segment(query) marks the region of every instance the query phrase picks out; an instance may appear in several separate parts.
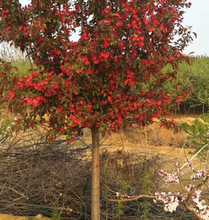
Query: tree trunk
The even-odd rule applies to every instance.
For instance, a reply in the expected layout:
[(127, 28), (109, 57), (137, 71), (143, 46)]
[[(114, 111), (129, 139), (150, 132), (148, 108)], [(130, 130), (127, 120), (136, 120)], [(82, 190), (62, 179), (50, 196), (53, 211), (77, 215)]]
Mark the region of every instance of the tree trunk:
[(202, 104), (202, 114), (203, 116), (205, 112), (204, 108), (205, 110), (205, 106), (203, 102)]
[(100, 174), (99, 155), (99, 130), (98, 128), (94, 126), (91, 130), (92, 134), (92, 180), (91, 199), (91, 220), (99, 220), (100, 218)]

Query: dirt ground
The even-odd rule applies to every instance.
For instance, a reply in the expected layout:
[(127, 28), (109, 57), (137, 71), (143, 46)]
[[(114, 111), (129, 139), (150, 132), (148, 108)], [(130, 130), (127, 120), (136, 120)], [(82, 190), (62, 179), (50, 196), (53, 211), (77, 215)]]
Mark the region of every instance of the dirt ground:
[[(170, 171), (175, 170), (176, 164), (178, 162), (180, 167), (185, 164), (185, 158), (187, 155), (190, 159), (192, 154), (188, 154), (193, 150), (189, 148), (189, 144), (187, 140), (187, 134), (180, 129), (174, 130), (168, 130), (159, 126), (159, 122), (154, 123), (145, 128), (128, 128), (116, 134), (112, 134), (108, 137), (106, 136), (102, 138), (101, 143), (102, 143), (101, 150), (105, 150), (112, 151), (120, 149), (122, 150), (131, 152), (137, 155), (143, 155), (149, 157), (147, 158), (157, 155), (161, 156), (162, 160), (164, 160), (166, 165), (164, 170)], [(13, 216), (5, 214), (0, 214), (0, 220), (50, 220), (49, 218), (45, 218), (40, 214), (34, 217), (25, 217)], [(193, 166), (194, 164), (196, 168), (206, 166), (205, 161), (202, 161), (196, 157), (193, 161)], [(185, 121), (190, 122), (194, 119), (192, 118), (182, 118), (176, 120), (177, 125)], [(182, 171), (186, 172), (187, 167)]]
[[(176, 130), (172, 129), (169, 130), (165, 128), (160, 127), (159, 121), (155, 123), (150, 125), (144, 128), (128, 128), (119, 133), (110, 135), (107, 139), (105, 136), (102, 142), (102, 148), (108, 149), (108, 150), (112, 151), (116, 149), (122, 149), (136, 154), (137, 155), (146, 155), (147, 157), (157, 155), (164, 156), (172, 162), (175, 162), (175, 158), (184, 157), (185, 159), (185, 153), (188, 157), (190, 152), (194, 150), (189, 148), (189, 143), (187, 139), (187, 134), (182, 130), (180, 128)], [(191, 122), (194, 118), (184, 118), (176, 120), (177, 126), (186, 121)]]
[(48, 218), (44, 217), (40, 214), (34, 217), (28, 217), (14, 216), (6, 214), (0, 214), (0, 220), (50, 220), (50, 218)]

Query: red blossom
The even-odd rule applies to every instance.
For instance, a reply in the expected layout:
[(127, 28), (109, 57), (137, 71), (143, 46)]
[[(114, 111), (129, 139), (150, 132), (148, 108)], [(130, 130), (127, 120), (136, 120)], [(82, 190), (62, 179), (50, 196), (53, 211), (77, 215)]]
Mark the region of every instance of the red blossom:
[(9, 91), (8, 94), (9, 98), (12, 99), (16, 96), (15, 95), (14, 91)]
[(168, 58), (169, 63), (170, 62), (174, 61), (174, 57), (172, 56)]
[(176, 96), (176, 101), (179, 106), (183, 101), (182, 97), (178, 96), (177, 98)]
[(38, 73), (34, 72), (30, 75), (35, 78), (36, 77), (38, 77)]
[(81, 57), (82, 62), (86, 65), (89, 65), (90, 63), (87, 57)]
[(65, 130), (62, 126), (62, 128), (60, 128), (60, 132), (62, 133), (66, 131)]
[(106, 59), (110, 56), (110, 52), (102, 52), (101, 51), (100, 56)]

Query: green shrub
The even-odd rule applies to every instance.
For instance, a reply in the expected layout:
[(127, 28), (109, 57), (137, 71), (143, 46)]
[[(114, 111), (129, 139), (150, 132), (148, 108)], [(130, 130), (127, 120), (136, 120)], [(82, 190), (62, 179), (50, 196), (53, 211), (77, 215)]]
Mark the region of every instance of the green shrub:
[(182, 126), (183, 130), (188, 134), (188, 139), (190, 142), (190, 147), (196, 148), (194, 153), (198, 152), (204, 145), (205, 147), (200, 154), (200, 155), (204, 155), (206, 148), (208, 151), (208, 148), (206, 147), (209, 142), (209, 116), (208, 114), (203, 117), (199, 118), (197, 118), (191, 123), (183, 123)]
[[(26, 59), (19, 59), (13, 62), (12, 61), (12, 65), (14, 68), (14, 73), (16, 76), (20, 76), (20, 77), (24, 75), (27, 75), (28, 74), (30, 69), (31, 69), (31, 65), (28, 59), (24, 58)], [(33, 69), (35, 66), (36, 65), (33, 65)]]

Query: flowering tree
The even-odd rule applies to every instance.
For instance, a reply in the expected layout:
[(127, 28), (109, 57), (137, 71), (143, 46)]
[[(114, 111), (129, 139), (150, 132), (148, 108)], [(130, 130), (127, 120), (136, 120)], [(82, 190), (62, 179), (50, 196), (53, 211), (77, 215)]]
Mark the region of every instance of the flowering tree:
[(174, 212), (179, 205), (182, 204), (186, 210), (190, 211), (196, 218), (197, 219), (201, 220), (202, 219), (207, 220), (209, 217), (209, 210), (208, 201), (204, 201), (203, 191), (207, 190), (208, 192), (208, 184), (209, 176), (207, 171), (203, 169), (198, 171), (197, 171), (192, 168), (193, 173), (190, 178), (190, 183), (186, 185), (185, 184), (182, 177), (183, 173), (178, 171), (177, 174), (171, 174), (166, 172), (162, 170), (159, 174), (166, 179), (166, 183), (168, 184), (175, 183), (179, 183), (180, 189), (179, 187), (179, 192), (167, 192), (169, 193), (163, 192), (157, 193), (155, 194), (156, 198), (155, 202), (160, 202), (164, 203), (164, 210), (168, 212)]
[[(0, 7), (1, 20), (0, 21), (1, 41), (7, 41), (25, 51), (33, 64), (27, 75), (18, 78), (13, 76), (11, 67), (1, 73), (1, 85), (2, 101), (6, 101), (11, 111), (20, 115), (19, 123), (23, 124), (25, 128), (32, 127), (36, 124), (47, 124), (51, 129), (47, 136), (50, 141), (58, 132), (72, 139), (81, 134), (83, 128), (90, 128), (92, 133), (92, 219), (99, 219), (99, 133), (109, 131), (117, 132), (125, 124), (131, 125), (136, 124), (140, 126), (152, 122), (153, 118), (160, 117), (167, 114), (175, 104), (180, 104), (183, 96), (177, 85), (175, 91), (170, 92), (166, 88), (166, 82), (174, 80), (178, 69), (178, 63), (185, 58), (182, 52), (185, 46), (192, 40), (189, 30), (182, 26), (183, 14), (183, 9), (191, 5), (185, 0), (162, 0), (158, 1), (152, 0), (88, 0), (84, 1), (80, 0), (75, 1), (63, 0), (32, 0), (29, 5), (22, 7), (19, 1), (9, 0), (0, 0)], [(162, 68), (170, 63), (172, 70), (168, 72), (161, 72)], [(78, 41), (73, 39), (74, 33), (79, 33)]]
[[(179, 164), (176, 164), (177, 168), (175, 173), (169, 173), (163, 170), (159, 170), (159, 174), (162, 178), (164, 187), (166, 189), (169, 184), (169, 188), (173, 189), (173, 192), (156, 192), (155, 195), (147, 195), (129, 196), (126, 194), (121, 194), (112, 190), (106, 186), (104, 187), (112, 193), (115, 194), (116, 199), (114, 198), (108, 199), (108, 201), (115, 202), (128, 202), (144, 198), (149, 199), (153, 199), (155, 203), (163, 203), (165, 212), (175, 212), (178, 206), (182, 205), (186, 210), (190, 212), (199, 220), (205, 220), (209, 219), (209, 208), (207, 195), (208, 189), (209, 173), (204, 169), (199, 170), (195, 170), (192, 164), (190, 159), (186, 156), (186, 162), (183, 167), (179, 167)], [(181, 170), (186, 164), (190, 169), (191, 176), (189, 180), (187, 175), (184, 179), (184, 174)]]

